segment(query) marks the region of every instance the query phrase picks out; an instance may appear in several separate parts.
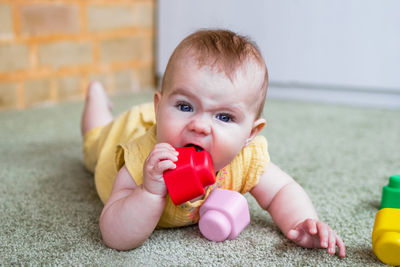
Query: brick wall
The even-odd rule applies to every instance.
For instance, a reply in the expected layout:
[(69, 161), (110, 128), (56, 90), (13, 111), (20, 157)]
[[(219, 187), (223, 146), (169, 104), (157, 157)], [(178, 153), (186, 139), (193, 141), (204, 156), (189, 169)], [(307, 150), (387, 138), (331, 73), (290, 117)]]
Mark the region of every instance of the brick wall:
[(154, 24), (155, 0), (0, 0), (0, 110), (16, 108), (20, 109), (46, 103), (55, 103), (66, 100), (75, 99), (83, 99), (88, 82), (95, 79), (103, 82), (110, 94), (123, 91), (134, 90), (144, 90), (154, 87), (154, 45), (155, 29)]

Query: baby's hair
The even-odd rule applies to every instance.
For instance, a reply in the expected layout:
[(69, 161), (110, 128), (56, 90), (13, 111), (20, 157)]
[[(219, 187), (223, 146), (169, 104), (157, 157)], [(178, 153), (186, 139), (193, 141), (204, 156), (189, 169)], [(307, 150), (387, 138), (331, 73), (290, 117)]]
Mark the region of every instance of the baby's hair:
[(235, 72), (248, 61), (254, 61), (261, 66), (265, 70), (264, 79), (260, 89), (258, 108), (256, 118), (260, 117), (264, 106), (267, 89), (268, 79), (268, 72), (264, 61), (260, 51), (256, 44), (247, 37), (240, 35), (228, 30), (217, 29), (215, 30), (200, 30), (193, 33), (184, 39), (176, 48), (170, 58), (166, 68), (162, 82), (162, 91), (166, 85), (169, 74), (175, 61), (188, 53), (196, 58), (200, 67), (207, 65), (224, 73), (233, 82)]

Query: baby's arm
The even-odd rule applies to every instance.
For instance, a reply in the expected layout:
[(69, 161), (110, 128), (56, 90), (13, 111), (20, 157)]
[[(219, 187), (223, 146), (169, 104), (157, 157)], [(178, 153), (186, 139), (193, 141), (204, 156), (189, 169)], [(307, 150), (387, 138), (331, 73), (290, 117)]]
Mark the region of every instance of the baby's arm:
[(300, 246), (310, 248), (327, 248), (329, 254), (334, 254), (337, 245), (339, 249), (339, 256), (345, 257), (345, 245), (339, 236), (327, 225), (319, 220), (315, 209), (311, 201), (306, 193), (299, 184), (296, 183), (293, 179), (274, 164), (270, 162), (265, 171), (261, 176), (258, 184), (251, 190), (251, 194), (254, 196), (261, 207), (269, 212), (273, 220), (286, 236)]
[(121, 250), (128, 250), (139, 246), (144, 243), (154, 230), (162, 214), (165, 205), (167, 190), (163, 178), (164, 170), (176, 168), (173, 162), (177, 160), (177, 153), (172, 147), (167, 144), (157, 144), (146, 160), (143, 168), (144, 178), (143, 184), (139, 186), (134, 182), (125, 165), (121, 169), (118, 173), (115, 181), (111, 195), (102, 212), (100, 219), (100, 228), (105, 244), (110, 247)]

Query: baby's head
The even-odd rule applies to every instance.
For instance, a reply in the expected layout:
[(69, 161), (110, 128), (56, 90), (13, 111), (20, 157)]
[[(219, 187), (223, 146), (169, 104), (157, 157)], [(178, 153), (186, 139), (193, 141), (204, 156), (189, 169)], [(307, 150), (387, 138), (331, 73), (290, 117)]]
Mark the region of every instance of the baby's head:
[(190, 58), (196, 62), (199, 68), (206, 66), (216, 72), (224, 74), (232, 82), (234, 82), (238, 71), (243, 71), (251, 65), (254, 67), (246, 70), (251, 72), (255, 68), (260, 76), (254, 77), (263, 80), (259, 86), (259, 92), (255, 93), (256, 100), (254, 103), (257, 108), (256, 118), (261, 117), (266, 97), (268, 82), (268, 73), (266, 65), (259, 49), (256, 44), (246, 37), (227, 30), (200, 30), (186, 37), (175, 49), (169, 60), (163, 77), (161, 91), (168, 90), (170, 83), (171, 73), (173, 73), (175, 65)]
[(163, 79), (161, 92), (156, 92), (154, 97), (157, 125), (157, 142), (166, 142), (175, 147), (180, 147), (192, 144), (207, 150), (211, 155), (215, 169), (219, 170), (231, 162), (234, 158), (259, 132), (265, 124), (265, 120), (260, 117), (264, 105), (268, 79), (267, 69), (260, 52), (256, 46), (246, 38), (229, 31), (221, 30), (203, 30), (194, 33), (183, 40), (174, 51), (168, 63)]

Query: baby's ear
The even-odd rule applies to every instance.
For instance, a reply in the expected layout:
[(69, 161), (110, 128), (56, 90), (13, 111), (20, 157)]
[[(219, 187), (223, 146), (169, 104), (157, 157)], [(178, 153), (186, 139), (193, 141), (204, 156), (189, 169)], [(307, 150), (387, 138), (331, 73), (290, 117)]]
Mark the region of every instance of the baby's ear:
[(156, 114), (157, 114), (158, 106), (159, 102), (161, 98), (161, 93), (162, 92), (156, 91), (154, 95), (154, 109)]
[(252, 129), (249, 136), (246, 140), (245, 146), (247, 146), (260, 132), (264, 127), (266, 124), (266, 120), (262, 118), (261, 118), (254, 121)]

